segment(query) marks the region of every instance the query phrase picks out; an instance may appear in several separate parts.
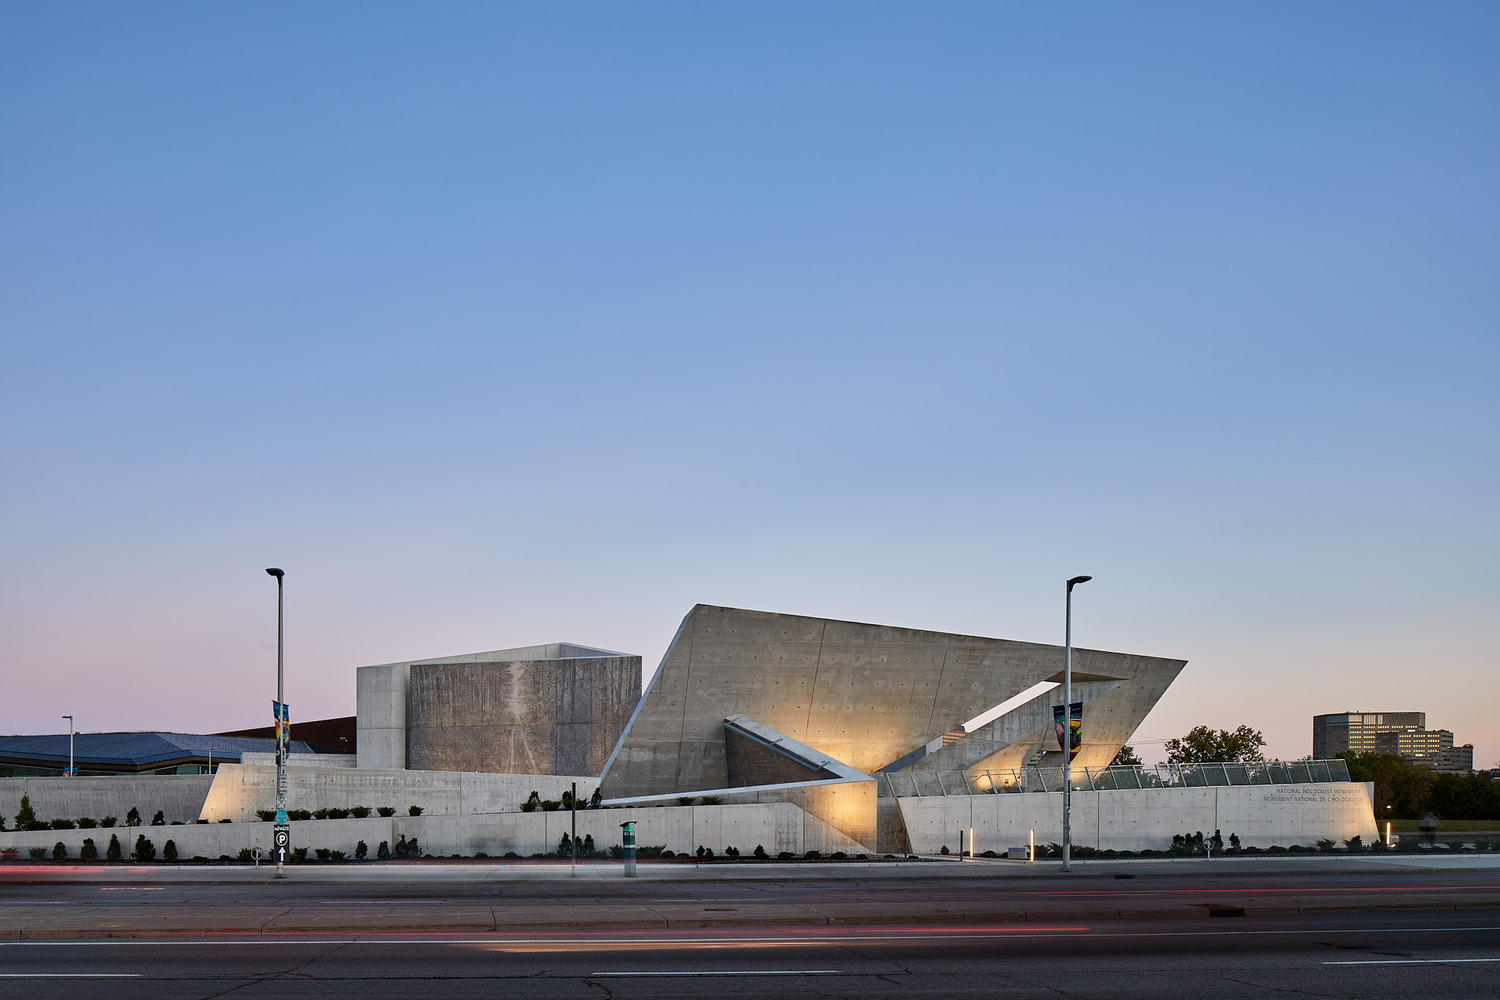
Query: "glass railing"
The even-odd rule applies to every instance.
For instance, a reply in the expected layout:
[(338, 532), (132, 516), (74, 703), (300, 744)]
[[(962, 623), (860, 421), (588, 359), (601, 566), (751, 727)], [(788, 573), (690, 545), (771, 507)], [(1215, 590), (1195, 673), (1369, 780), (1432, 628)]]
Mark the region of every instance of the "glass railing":
[[(1102, 791), (1127, 789), (1205, 787), (1260, 784), (1269, 785), (1345, 782), (1350, 780), (1346, 760), (1275, 761), (1115, 766), (1095, 768), (1073, 766), (1070, 779), (1074, 791)], [(925, 771), (911, 770), (882, 773), (881, 796), (931, 796), (1062, 791), (1063, 779), (1061, 767), (1010, 769), (976, 769), (960, 771)]]

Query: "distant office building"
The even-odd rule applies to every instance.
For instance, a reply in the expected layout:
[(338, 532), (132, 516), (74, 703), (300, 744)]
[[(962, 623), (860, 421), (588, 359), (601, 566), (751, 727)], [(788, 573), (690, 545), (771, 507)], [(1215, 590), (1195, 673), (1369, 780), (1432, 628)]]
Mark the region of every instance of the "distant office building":
[(1399, 756), (1437, 771), (1472, 772), (1473, 745), (1455, 746), (1453, 732), (1445, 730), (1427, 731), (1425, 712), (1385, 713), (1347, 712), (1313, 717), (1313, 759), (1331, 759), (1343, 753), (1374, 753)]

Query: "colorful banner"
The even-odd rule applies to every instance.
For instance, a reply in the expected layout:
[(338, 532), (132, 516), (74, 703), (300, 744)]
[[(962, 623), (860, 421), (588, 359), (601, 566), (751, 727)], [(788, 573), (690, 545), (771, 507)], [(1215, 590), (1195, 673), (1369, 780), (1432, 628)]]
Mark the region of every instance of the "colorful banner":
[(275, 721), (275, 736), (279, 744), (290, 743), (289, 706), (273, 700), (273, 717)]
[(1064, 707), (1060, 705), (1053, 705), (1055, 730), (1060, 749), (1068, 749), (1070, 760), (1077, 755), (1081, 746), (1081, 721), (1083, 703), (1071, 703), (1068, 724), (1064, 724)]

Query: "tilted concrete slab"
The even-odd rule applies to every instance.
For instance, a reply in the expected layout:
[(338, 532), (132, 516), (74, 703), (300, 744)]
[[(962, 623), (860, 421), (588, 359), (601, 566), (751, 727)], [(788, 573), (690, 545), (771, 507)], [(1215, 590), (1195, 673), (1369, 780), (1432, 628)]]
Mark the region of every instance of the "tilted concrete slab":
[[(857, 770), (871, 773), (1060, 672), (1064, 651), (1058, 646), (700, 605), (688, 614), (604, 771), (604, 795), (618, 798), (731, 786), (724, 720), (742, 714)], [(1184, 660), (1075, 649), (1075, 670), (1120, 682), (1093, 700), (1080, 765), (1104, 766), (1185, 665)]]

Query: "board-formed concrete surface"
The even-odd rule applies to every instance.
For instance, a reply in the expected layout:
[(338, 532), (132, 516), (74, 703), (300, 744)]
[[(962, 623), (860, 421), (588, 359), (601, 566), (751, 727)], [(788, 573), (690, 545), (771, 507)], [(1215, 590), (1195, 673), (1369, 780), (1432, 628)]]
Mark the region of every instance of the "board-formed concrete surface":
[[(1249, 785), (1072, 792), (1071, 801), (1071, 842), (1104, 850), (1165, 850), (1175, 836), (1202, 832), (1206, 839), (1219, 829), (1226, 844), (1233, 833), (1244, 847), (1312, 846), (1322, 838), (1341, 842), (1358, 835), (1367, 845), (1379, 839), (1373, 812), (1373, 787), (1370, 783), (1332, 782), (1285, 785)], [(989, 794), (897, 798), (911, 850), (919, 854), (938, 853), (945, 846), (956, 853), (961, 830), (979, 852), (1027, 846), (1033, 833), (1037, 844), (1061, 843), (1062, 793), (1012, 792)]]
[(598, 775), (640, 698), (641, 657), (563, 643), (546, 645), (364, 667), (357, 671), (359, 768)]
[[(1062, 678), (1063, 647), (1057, 646), (700, 605), (688, 614), (610, 760), (602, 781), (608, 798), (721, 788), (732, 783), (726, 750), (725, 719), (744, 715), (857, 769), (871, 774), (1042, 682)], [(1185, 664), (1184, 660), (1075, 649), (1074, 666), (1084, 684), (1078, 691), (1086, 699), (1083, 748), (1074, 762), (1081, 766), (1106, 766)], [(1028, 718), (1010, 734), (1019, 754), (1038, 749), (1036, 718), (1042, 717), (1044, 697), (1018, 709)], [(976, 763), (986, 766), (1013, 745), (996, 741), (1004, 725), (988, 726), (969, 747), (984, 746)]]
[(191, 822), (197, 819), (214, 778), (209, 775), (146, 775), (0, 778), (0, 813), (8, 826), (19, 809), (21, 797), (26, 796), (38, 820), (116, 817), (122, 828), (130, 808), (134, 807), (141, 813), (143, 822), (149, 822), (157, 810), (163, 811), (165, 822)]

